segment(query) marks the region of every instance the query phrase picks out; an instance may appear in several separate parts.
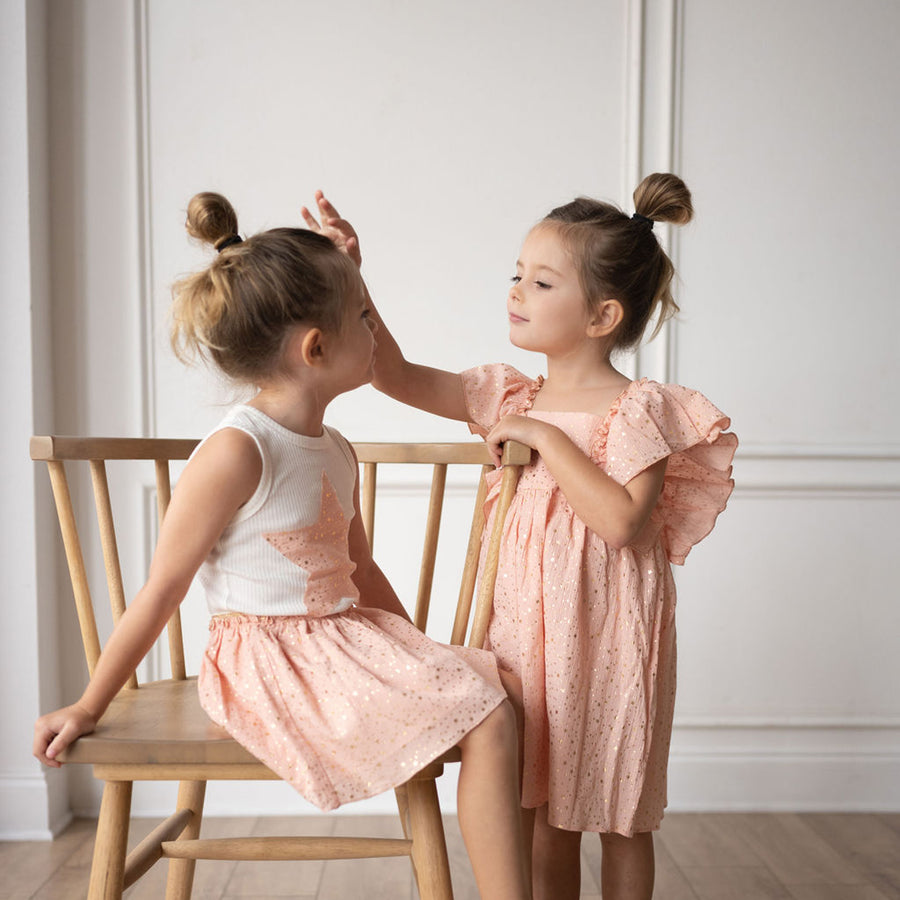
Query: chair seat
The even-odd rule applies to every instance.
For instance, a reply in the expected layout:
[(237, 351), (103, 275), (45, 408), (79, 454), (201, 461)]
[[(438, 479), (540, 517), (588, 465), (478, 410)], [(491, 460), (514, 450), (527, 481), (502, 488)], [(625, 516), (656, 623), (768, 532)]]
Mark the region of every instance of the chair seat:
[[(112, 702), (94, 732), (77, 739), (60, 758), (63, 762), (84, 764), (171, 765), (196, 765), (205, 764), (262, 766), (260, 762), (222, 728), (211, 721), (200, 705), (196, 676), (181, 680), (164, 680), (146, 683), (137, 689), (121, 691)], [(460, 761), (460, 750), (455, 746), (435, 760), (434, 764)]]
[(211, 721), (200, 705), (196, 676), (181, 680), (164, 680), (142, 684), (140, 688), (121, 691), (110, 705), (94, 731), (73, 743), (62, 758), (66, 763), (99, 764), (109, 763), (148, 764), (259, 764), (258, 760), (237, 742), (222, 728)]

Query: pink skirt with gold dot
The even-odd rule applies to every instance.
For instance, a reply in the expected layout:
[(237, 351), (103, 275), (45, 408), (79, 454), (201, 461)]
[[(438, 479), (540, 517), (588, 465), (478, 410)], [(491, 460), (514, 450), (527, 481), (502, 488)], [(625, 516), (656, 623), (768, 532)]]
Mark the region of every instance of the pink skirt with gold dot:
[(201, 706), (214, 721), (313, 804), (326, 811), (379, 793), (401, 784), (456, 743), (505, 699), (493, 655), (488, 652), (437, 644), (403, 618), (379, 609), (357, 607), (328, 617), (231, 615), (213, 617), (210, 623), (210, 639), (198, 674)]

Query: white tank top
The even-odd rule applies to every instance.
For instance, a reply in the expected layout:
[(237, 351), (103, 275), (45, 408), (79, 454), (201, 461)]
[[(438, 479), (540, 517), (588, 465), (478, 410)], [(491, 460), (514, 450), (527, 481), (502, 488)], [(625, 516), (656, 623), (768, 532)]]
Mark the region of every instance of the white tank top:
[(196, 576), (205, 590), (210, 615), (233, 612), (261, 615), (327, 615), (348, 609), (359, 597), (350, 575), (355, 567), (348, 555), (347, 530), (354, 513), (353, 497), (358, 471), (349, 443), (337, 431), (325, 426), (321, 437), (302, 436), (288, 430), (252, 406), (237, 405), (207, 437), (224, 428), (237, 428), (253, 437), (262, 459), (262, 473), (256, 491), (226, 528)]

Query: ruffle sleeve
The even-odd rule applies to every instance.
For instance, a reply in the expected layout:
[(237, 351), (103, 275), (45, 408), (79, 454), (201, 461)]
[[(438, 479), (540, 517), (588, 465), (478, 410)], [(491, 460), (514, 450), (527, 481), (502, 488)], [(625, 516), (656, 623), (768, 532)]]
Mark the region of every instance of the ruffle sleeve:
[(490, 364), (474, 367), (461, 373), (471, 433), (484, 437), (503, 416), (521, 413), (530, 406), (543, 380), (540, 376), (536, 379), (532, 379), (507, 364)]
[(683, 564), (690, 549), (710, 532), (733, 490), (732, 463), (738, 441), (736, 436), (728, 431), (731, 420), (700, 393), (677, 385), (662, 385), (645, 379), (632, 385), (619, 400), (601, 427), (594, 442), (594, 455), (613, 479), (624, 485), (642, 471), (667, 456), (668, 462), (661, 496), (651, 520), (672, 563)]

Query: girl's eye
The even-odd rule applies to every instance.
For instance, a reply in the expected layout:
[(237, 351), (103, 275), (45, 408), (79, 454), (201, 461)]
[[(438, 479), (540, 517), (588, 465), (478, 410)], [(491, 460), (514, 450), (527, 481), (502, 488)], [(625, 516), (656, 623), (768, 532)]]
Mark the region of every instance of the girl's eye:
[[(549, 289), (552, 287), (551, 285), (541, 281), (533, 281), (534, 285), (540, 289), (544, 290)], [(510, 280), (513, 285), (519, 284), (522, 280), (521, 276), (515, 274)]]
[(369, 308), (363, 310), (362, 314), (362, 318), (364, 319), (368, 319), (370, 317), (371, 311)]

